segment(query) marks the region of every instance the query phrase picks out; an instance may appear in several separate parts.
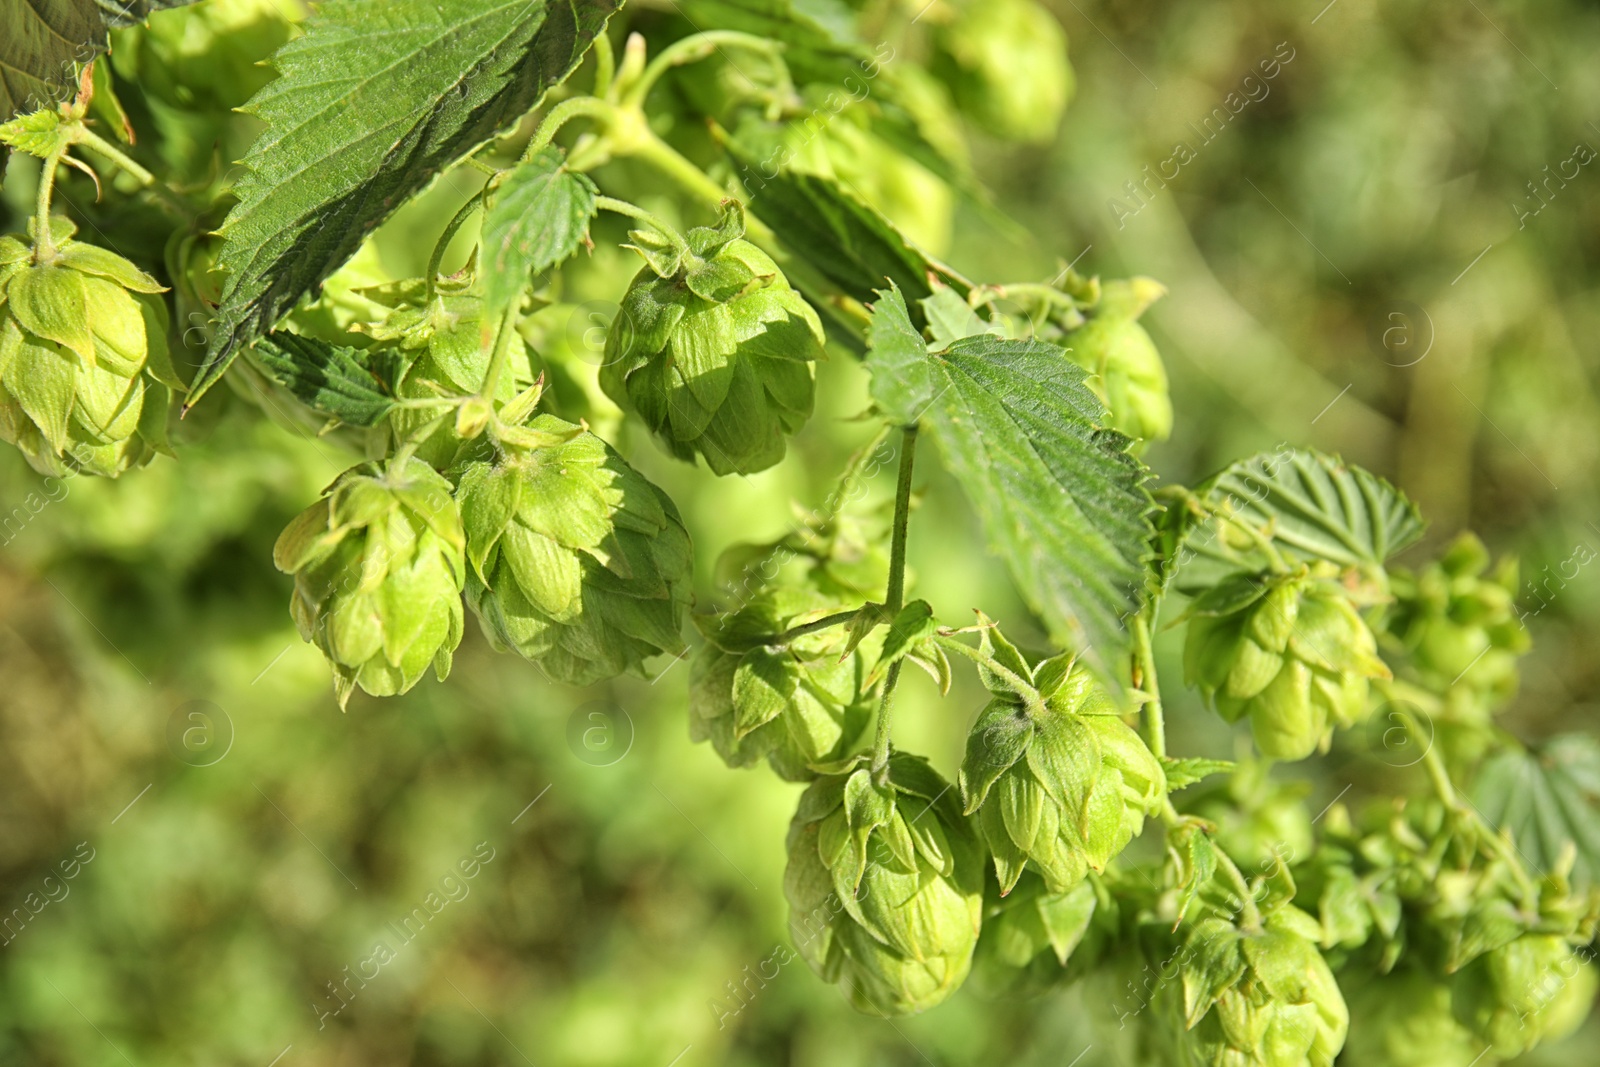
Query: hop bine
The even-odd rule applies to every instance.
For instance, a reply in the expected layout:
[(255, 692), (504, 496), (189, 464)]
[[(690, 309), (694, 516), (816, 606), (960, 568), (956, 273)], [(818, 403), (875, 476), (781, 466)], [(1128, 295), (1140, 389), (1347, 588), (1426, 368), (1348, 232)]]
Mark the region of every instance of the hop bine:
[(333, 666), (336, 693), (343, 708), (355, 686), (375, 696), (396, 695), (412, 688), (431, 664), (440, 681), (446, 677), (463, 632), (464, 533), (450, 483), (420, 459), (396, 459), (386, 468), (367, 463), (341, 474), (324, 497), (291, 522), (278, 539), (273, 558), (279, 569), (296, 577), (291, 612), (303, 637), (316, 644)]
[(470, 566), (466, 597), (496, 650), (512, 649), (536, 663), (554, 679), (581, 686), (630, 670), (640, 672), (647, 657), (682, 652), (681, 623), (691, 596), (692, 553), (688, 535), (671, 499), (626, 463), (608, 444), (583, 428), (546, 414), (535, 416), (527, 426), (500, 429), (501, 455), (469, 462), (462, 470), (459, 489)]
[(802, 797), (789, 831), (785, 893), (790, 906), (791, 936), (802, 955), (824, 980), (840, 983), (858, 1010), (888, 1016), (920, 1012), (941, 1002), (959, 987), (968, 973), (981, 922), (983, 871), (981, 848), (950, 794), (951, 787), (922, 759), (898, 752), (890, 758), (884, 781), (876, 780), (869, 766), (817, 779)]
[(608, 334), (601, 385), (618, 404), (637, 413), (675, 456), (688, 461), (700, 455), (717, 475), (754, 473), (778, 463), (786, 452), (786, 437), (800, 429), (812, 411), (814, 387), (811, 362), (823, 358), (823, 328), (814, 310), (791, 288), (773, 260), (743, 239), (743, 207), (731, 201), (719, 227), (690, 230), (686, 247), (671, 247), (638, 232), (634, 236), (647, 264), (634, 279)]
[(1389, 670), (1377, 656), (1374, 636), (1330, 573), (1329, 563), (1283, 575), (1238, 576), (1210, 589), (1193, 603), (1184, 652), (1186, 682), (1198, 686), (1203, 697), (1230, 723), (1248, 717), (1258, 750), (1274, 759), (1299, 760), (1329, 745), (1334, 725), (1352, 726), (1366, 717), (1369, 678), (1389, 678)]
[(112, 252), (70, 238), (76, 229), (66, 218), (51, 218), (54, 255), (37, 263), (31, 242), (16, 236), (0, 237), (0, 436), (18, 447), (37, 472), (57, 476), (77, 472), (113, 477), (167, 449), (166, 424), (172, 391), (183, 389), (169, 362), (166, 307), (155, 294), (165, 291), (153, 278)]

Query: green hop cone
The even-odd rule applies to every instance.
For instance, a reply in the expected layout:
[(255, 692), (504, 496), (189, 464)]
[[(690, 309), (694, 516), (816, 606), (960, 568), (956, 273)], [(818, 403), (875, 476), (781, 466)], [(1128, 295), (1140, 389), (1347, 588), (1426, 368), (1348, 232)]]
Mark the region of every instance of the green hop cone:
[[(1165, 1060), (1186, 1067), (1331, 1067), (1345, 1042), (1349, 1018), (1343, 996), (1315, 942), (1319, 929), (1316, 921), (1289, 905), (1268, 915), (1262, 928), (1246, 929), (1219, 917), (1194, 922), (1164, 970), (1155, 998), (1158, 1008), (1157, 1020), (1171, 1049)], [(1176, 978), (1166, 981), (1172, 963), (1178, 968)]]
[(1091, 293), (1098, 289), (1098, 300), (1089, 309), (1085, 324), (1066, 334), (1062, 341), (1071, 360), (1092, 374), (1088, 382), (1110, 410), (1109, 426), (1139, 440), (1163, 440), (1171, 434), (1173, 413), (1165, 367), (1153, 341), (1138, 320), (1145, 310), (1165, 293), (1165, 288), (1151, 279), (1138, 277), (1086, 287)]
[(689, 461), (699, 454), (717, 475), (754, 473), (778, 463), (786, 452), (786, 437), (798, 431), (812, 412), (814, 386), (811, 362), (823, 358), (823, 328), (814, 310), (792, 289), (773, 260), (743, 239), (743, 207), (732, 201), (719, 227), (690, 230), (687, 250), (677, 250), (634, 234), (647, 263), (635, 278), (608, 333), (601, 385), (616, 403), (637, 413), (675, 456)]
[(0, 237), (0, 436), (20, 449), (36, 471), (53, 477), (75, 472), (114, 477), (167, 448), (166, 426), (172, 390), (182, 388), (172, 369), (167, 348), (167, 312), (158, 294), (165, 291), (154, 279), (117, 254), (71, 238), (75, 228), (67, 219), (51, 219), (53, 252), (37, 263), (31, 241), (17, 236)]
[(1145, 814), (1158, 812), (1166, 792), (1165, 772), (1140, 737), (1120, 719), (1121, 711), (1084, 665), (1073, 664), (1056, 690), (1032, 708), (1010, 696), (997, 696), (983, 709), (969, 736), (959, 779), (968, 815), (977, 812), (980, 829), (989, 847), (1002, 894), (1010, 893), (1027, 866), (1041, 874), (1050, 893), (1064, 893), (1083, 880), (1090, 870), (1099, 871), (1141, 831)]
[(1531, 646), (1528, 632), (1520, 620), (1514, 600), (1517, 584), (1517, 567), (1508, 559), (1490, 572), (1490, 555), (1480, 540), (1470, 533), (1463, 533), (1439, 559), (1415, 573), (1398, 569), (1391, 573), (1391, 589), (1397, 602), (1386, 620), (1386, 630), (1405, 651), (1420, 680), (1436, 691), (1454, 690), (1459, 685), (1474, 695), (1486, 709), (1502, 704), (1514, 694), (1518, 681), (1517, 659)]
[(329, 488), (325, 496), (294, 519), (280, 535), (273, 553), (277, 568), (296, 577), (291, 611), (302, 636), (320, 649), (333, 666), (336, 693), (342, 708), (356, 685), (373, 696), (397, 695), (411, 689), (431, 665), (441, 681), (447, 676), (463, 631), (464, 533), (449, 481), (415, 458), (393, 462), (385, 469), (370, 463), (347, 470)]
[(890, 757), (886, 782), (876, 782), (869, 766), (819, 779), (805, 791), (788, 832), (785, 894), (790, 906), (791, 939), (823, 980), (840, 983), (857, 1009), (886, 1017), (919, 1012), (941, 1003), (962, 984), (968, 973), (981, 924), (983, 871), (981, 847), (950, 795), (950, 787), (922, 758), (898, 753)]
[(979, 992), (990, 997), (1038, 996), (1085, 973), (1101, 960), (1107, 947), (1114, 942), (1117, 902), (1103, 882), (1089, 877), (1064, 893), (1050, 893), (1038, 876), (1028, 872), (1010, 894), (1001, 899), (991, 882), (987, 887), (986, 913), (973, 967), (973, 983)]
[(1418, 968), (1404, 965), (1386, 976), (1360, 972), (1349, 974), (1344, 986), (1349, 989), (1350, 1030), (1345, 1055), (1349, 1063), (1376, 1067), (1486, 1067), (1482, 1043), (1452, 1015), (1450, 986)]
[(734, 613), (697, 618), (706, 639), (690, 666), (691, 736), (696, 742), (709, 740), (728, 766), (750, 766), (765, 756), (778, 775), (790, 781), (807, 781), (848, 755), (872, 719), (873, 707), (866, 678), (881, 636), (841, 657), (848, 636), (841, 627), (797, 638), (782, 646), (763, 643), (773, 635), (838, 610), (838, 603), (807, 588), (780, 587), (764, 590), (753, 602)]
[[(352, 331), (370, 336), (376, 343), (368, 352), (369, 363), (393, 385), (395, 395), (403, 400), (428, 400), (477, 394), (484, 385), (494, 351), (494, 325), (484, 322), (482, 298), (466, 291), (469, 281), (447, 280), (438, 286), (432, 302), (426, 302), (425, 282), (417, 280), (365, 289), (359, 295), (395, 309), (381, 324), (356, 324)], [(507, 340), (506, 364), (496, 384), (495, 400), (507, 404), (531, 381), (525, 346), (514, 330)], [(445, 420), (415, 448), (418, 456), (442, 471), (454, 466), (464, 442), (452, 420)], [(384, 419), (387, 449), (396, 448), (438, 417), (443, 408), (397, 407)]]
[(950, 87), (961, 110), (986, 131), (1013, 141), (1048, 142), (1055, 134), (1074, 89), (1074, 75), (1068, 60), (1066, 35), (1054, 14), (1034, 0), (967, 0), (954, 19), (936, 31), (934, 69)]
[(1210, 589), (1193, 603), (1184, 652), (1186, 682), (1199, 688), (1203, 697), (1230, 723), (1248, 717), (1257, 748), (1272, 759), (1299, 760), (1329, 745), (1334, 725), (1351, 727), (1368, 714), (1368, 679), (1389, 677), (1388, 668), (1377, 658), (1375, 638), (1339, 585), (1319, 567), (1289, 575), (1238, 576)]
[(1522, 1054), (1544, 1040), (1556, 1040), (1575, 1030), (1589, 1014), (1597, 988), (1596, 971), (1575, 953), (1565, 938), (1554, 935), (1526, 934), (1475, 959), (1453, 977), (1451, 1005), (1456, 1018), (1500, 1056), (1508, 1058)]
[(677, 654), (684, 648), (680, 628), (690, 596), (692, 553), (688, 536), (673, 502), (594, 434), (551, 415), (538, 415), (525, 427), (499, 430), (504, 447), (498, 459), (469, 461), (461, 472), (458, 491), (467, 539), (467, 598), (496, 650), (511, 649), (538, 664), (552, 679), (584, 686), (629, 670), (642, 673), (643, 660), (660, 653)]

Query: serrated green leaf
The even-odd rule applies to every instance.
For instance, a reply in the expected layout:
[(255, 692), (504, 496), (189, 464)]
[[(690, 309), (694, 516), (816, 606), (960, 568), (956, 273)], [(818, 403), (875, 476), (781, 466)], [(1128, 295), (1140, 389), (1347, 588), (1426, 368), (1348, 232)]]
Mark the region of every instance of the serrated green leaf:
[(277, 331), (259, 339), (251, 350), (251, 358), (269, 378), (288, 389), (311, 408), (349, 425), (374, 426), (395, 407), (395, 400), (387, 395), (378, 379), (362, 364), (360, 350), (330, 344), (319, 339)]
[(1177, 864), (1177, 915), (1180, 923), (1202, 889), (1215, 874), (1218, 864), (1217, 850), (1209, 835), (1197, 826), (1190, 824), (1183, 827), (1173, 835), (1172, 853)]
[(996, 779), (1023, 757), (1034, 734), (1032, 721), (1018, 706), (996, 703), (990, 706), (974, 725), (967, 739), (965, 755), (959, 771), (958, 781), (964, 801), (964, 813), (969, 814), (979, 809)]
[[(900, 387), (900, 369), (914, 362), (910, 349), (898, 350), (886, 361), (869, 351), (873, 395), (890, 419), (915, 419), (938, 444), (945, 463), (982, 517), (992, 551), (1007, 561), (1022, 596), (1047, 624), (1052, 640), (1064, 648), (1079, 649), (1104, 678), (1115, 681), (1113, 665), (1123, 663), (1131, 644), (1124, 622), (1144, 601), (1153, 504), (1144, 486), (1149, 471), (1129, 453), (1130, 439), (1098, 426), (1104, 410), (1084, 382), (1085, 374), (1054, 345), (981, 336), (960, 339), (943, 352), (925, 356), (933, 392), (925, 405)], [(904, 338), (910, 327), (902, 294), (892, 290), (877, 299), (872, 337)]]
[(564, 169), (564, 152), (557, 146), (548, 146), (533, 159), (513, 167), (498, 188), (482, 226), (485, 318), (495, 322), (514, 302), (532, 275), (547, 271), (575, 253), (587, 240), (598, 191), (589, 176)]
[[(1317, 451), (1282, 449), (1237, 462), (1202, 485), (1196, 493), (1208, 508), (1225, 508), (1236, 520), (1271, 536), (1274, 546), (1288, 558), (1306, 561), (1325, 560), (1344, 566), (1374, 568), (1421, 536), (1425, 526), (1415, 505), (1390, 483), (1367, 471)], [(1266, 571), (1271, 564), (1258, 547), (1238, 548), (1229, 543), (1238, 536), (1233, 521), (1219, 517), (1195, 523), (1184, 532), (1178, 553), (1181, 563), (1179, 587), (1183, 592), (1213, 587), (1230, 574)]]
[(880, 655), (864, 684), (869, 687), (887, 672), (888, 668), (925, 643), (938, 627), (930, 606), (925, 600), (916, 600), (906, 605), (894, 619), (885, 638)]
[(1194, 757), (1195, 758), (1163, 758), (1162, 763), (1169, 791), (1176, 791), (1197, 783), (1214, 774), (1234, 772), (1236, 766), (1235, 762)]
[(1510, 828), (1520, 852), (1540, 870), (1552, 869), (1566, 843), (1570, 841), (1578, 853), (1571, 877), (1575, 886), (1600, 885), (1600, 743), (1585, 734), (1559, 735), (1536, 749), (1502, 751), (1487, 759), (1473, 784), (1474, 802), (1495, 828)]
[(387, 0), (381, 5), (352, 0), (327, 0), (305, 24), (305, 31), (273, 57), (280, 74), (246, 106), (266, 127), (244, 160), (246, 172), (234, 189), (238, 201), (221, 230), (225, 240), (218, 265), (228, 275), (208, 356), (191, 388), (191, 404), (220, 377), (240, 348), (270, 328), (291, 306), (353, 255), (368, 234), (451, 164), (509, 127), (573, 70), (617, 4), (612, 0)]

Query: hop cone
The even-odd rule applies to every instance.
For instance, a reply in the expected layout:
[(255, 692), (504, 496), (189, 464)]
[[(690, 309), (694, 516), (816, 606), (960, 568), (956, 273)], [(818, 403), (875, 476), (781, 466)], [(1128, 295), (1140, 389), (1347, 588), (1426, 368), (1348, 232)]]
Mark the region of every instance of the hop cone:
[(1343, 1044), (1348, 1030), (1348, 1012), (1338, 985), (1315, 943), (1318, 929), (1315, 920), (1289, 906), (1270, 914), (1262, 928), (1247, 931), (1220, 917), (1194, 923), (1171, 961), (1177, 964), (1177, 978), (1163, 981), (1156, 994), (1158, 1016), (1169, 1050), (1163, 1061), (1186, 1067), (1331, 1067)]
[(1223, 583), (1195, 600), (1184, 652), (1185, 676), (1229, 723), (1248, 717), (1258, 750), (1276, 760), (1299, 760), (1328, 745), (1334, 724), (1351, 726), (1366, 716), (1369, 678), (1390, 676), (1387, 667), (1377, 657), (1374, 636), (1339, 587), (1321, 574), (1303, 571), (1291, 576), (1240, 577)]
[(17, 236), (0, 237), (0, 437), (20, 448), (34, 470), (55, 477), (74, 471), (112, 477), (149, 460), (156, 449), (165, 449), (170, 388), (182, 388), (172, 370), (166, 344), (167, 317), (164, 303), (153, 295), (165, 290), (152, 278), (115, 253), (70, 238), (75, 228), (64, 218), (51, 219), (55, 255), (37, 264), (29, 241)]
[(601, 385), (618, 404), (637, 412), (673, 454), (688, 461), (700, 454), (716, 474), (753, 473), (775, 465), (785, 455), (787, 435), (797, 432), (811, 413), (814, 389), (811, 362), (823, 357), (821, 321), (768, 256), (743, 239), (743, 209), (733, 206), (719, 227), (690, 230), (687, 254), (649, 244), (637, 234), (648, 263), (634, 279), (608, 335)]
[(550, 415), (537, 415), (525, 430), (535, 447), (507, 447), (496, 461), (473, 461), (464, 466), (458, 487), (471, 567), (466, 595), (492, 643), (498, 650), (512, 649), (536, 663), (551, 677), (572, 685), (586, 685), (641, 666), (649, 656), (682, 651), (681, 622), (689, 597), (692, 555), (688, 536), (673, 502), (594, 434)]
[(1487, 708), (1502, 703), (1514, 693), (1518, 681), (1517, 660), (1529, 647), (1530, 639), (1516, 612), (1514, 597), (1517, 586), (1517, 567), (1507, 560), (1489, 574), (1490, 556), (1476, 536), (1465, 532), (1452, 544), (1443, 557), (1415, 574), (1397, 570), (1391, 574), (1391, 588), (1397, 603), (1387, 621), (1387, 630), (1409, 654), (1409, 660), (1423, 682), (1436, 691), (1454, 690), (1458, 684)]
[(1575, 1030), (1589, 1014), (1598, 985), (1594, 970), (1572, 950), (1565, 938), (1554, 935), (1526, 934), (1477, 958), (1457, 973), (1452, 984), (1452, 1007), (1455, 1017), (1498, 1055), (1508, 1058), (1522, 1054), (1544, 1040), (1557, 1040)]
[(1092, 374), (1089, 382), (1110, 410), (1109, 425), (1138, 440), (1162, 440), (1171, 434), (1173, 414), (1166, 371), (1158, 350), (1138, 320), (1145, 310), (1165, 293), (1164, 287), (1148, 278), (1108, 281), (1098, 286), (1098, 300), (1091, 306), (1087, 322), (1064, 337), (1070, 359)]
[(1028, 865), (1041, 874), (1050, 892), (1063, 893), (1079, 883), (1091, 869), (1099, 871), (1141, 831), (1145, 814), (1157, 811), (1166, 792), (1164, 771), (1139, 736), (1121, 721), (1120, 710), (1083, 665), (1072, 664), (1058, 690), (1032, 709), (1010, 696), (998, 696), (983, 709), (969, 736), (959, 779), (968, 814), (975, 813), (993, 859), (1002, 894), (1010, 892)]
[(789, 830), (785, 893), (789, 903), (791, 936), (802, 955), (824, 980), (840, 983), (858, 1010), (885, 1016), (920, 1012), (941, 1002), (959, 987), (968, 973), (981, 922), (983, 877), (981, 847), (949, 795), (950, 786), (921, 758), (897, 753), (889, 762), (887, 783), (876, 783), (868, 767), (819, 779), (805, 791)]
[(1074, 88), (1074, 75), (1068, 61), (1066, 36), (1054, 14), (1034, 0), (969, 0), (952, 21), (937, 30), (934, 68), (950, 86), (960, 109), (985, 130), (1015, 141), (1044, 142), (1053, 138)]
[(780, 587), (763, 591), (757, 600), (731, 615), (708, 616), (702, 626), (707, 641), (697, 653), (691, 668), (691, 735), (696, 742), (708, 740), (729, 766), (749, 766), (765, 756), (778, 775), (792, 781), (806, 781), (847, 755), (870, 721), (873, 713), (866, 677), (872, 660), (866, 648), (857, 648), (841, 659), (846, 634), (839, 628), (795, 639), (784, 646), (764, 644), (763, 639), (837, 609), (837, 603), (807, 588)]
[(415, 458), (385, 470), (368, 463), (347, 471), (332, 484), (323, 499), (301, 513), (281, 534), (273, 551), (277, 568), (296, 577), (291, 612), (303, 637), (317, 645), (333, 666), (336, 693), (342, 707), (355, 686), (377, 697), (407, 692), (431, 665), (440, 680), (447, 676), (463, 631), (462, 588), (465, 570), (462, 522), (448, 480)]
[(1351, 1023), (1345, 1059), (1365, 1067), (1471, 1067), (1485, 1064), (1482, 1045), (1452, 1014), (1450, 985), (1415, 967), (1404, 966), (1387, 975), (1353, 974), (1347, 982)]
[(1010, 894), (1001, 899), (991, 882), (986, 887), (986, 914), (972, 969), (975, 988), (986, 997), (1036, 996), (1080, 976), (1098, 963), (1116, 934), (1117, 902), (1105, 886), (1096, 879), (1086, 879), (1064, 893), (1050, 893), (1041, 878), (1028, 872)]

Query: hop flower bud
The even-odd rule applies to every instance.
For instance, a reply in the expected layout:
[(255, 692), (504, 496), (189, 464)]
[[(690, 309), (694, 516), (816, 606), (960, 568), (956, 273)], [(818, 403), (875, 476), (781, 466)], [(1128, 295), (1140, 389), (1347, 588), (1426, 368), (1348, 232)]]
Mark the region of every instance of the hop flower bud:
[(778, 463), (786, 453), (785, 437), (799, 430), (813, 409), (812, 361), (823, 358), (821, 321), (768, 256), (743, 239), (743, 210), (734, 202), (719, 227), (690, 230), (687, 252), (651, 245), (641, 233), (635, 235), (648, 262), (634, 280), (609, 331), (601, 384), (615, 402), (638, 413), (674, 455), (689, 461), (699, 454), (718, 475), (758, 472)]
[(1458, 972), (1452, 983), (1452, 1008), (1456, 1019), (1501, 1055), (1510, 1058), (1530, 1050), (1542, 1040), (1564, 1037), (1584, 1021), (1592, 1006), (1597, 986), (1596, 972), (1575, 954), (1563, 936), (1526, 934), (1479, 957)]
[(1074, 88), (1074, 74), (1068, 61), (1066, 34), (1048, 9), (1032, 0), (975, 0), (962, 6), (957, 18), (937, 30), (934, 69), (950, 86), (960, 108), (979, 126), (1006, 139), (1040, 143), (1052, 139)]
[(355, 685), (377, 697), (404, 693), (417, 683), (430, 664), (441, 681), (447, 676), (463, 631), (464, 534), (449, 482), (422, 461), (412, 459), (385, 469), (367, 463), (344, 472), (330, 487), (324, 497), (293, 520), (280, 536), (273, 552), (277, 568), (296, 577), (291, 611), (303, 638), (316, 644), (333, 666), (336, 694), (343, 707)]
[(1386, 622), (1386, 630), (1407, 652), (1420, 681), (1437, 691), (1454, 690), (1457, 685), (1474, 696), (1484, 710), (1503, 703), (1514, 693), (1518, 679), (1516, 660), (1529, 649), (1530, 639), (1516, 612), (1517, 567), (1513, 561), (1504, 561), (1489, 574), (1489, 552), (1473, 534), (1464, 532), (1439, 559), (1416, 573), (1397, 569), (1391, 573), (1391, 589), (1397, 601)]
[(1351, 1022), (1346, 1050), (1348, 1062), (1375, 1067), (1468, 1067), (1484, 1063), (1482, 1044), (1452, 1015), (1450, 986), (1414, 967), (1404, 966), (1387, 975), (1357, 974), (1347, 982)]
[(17, 236), (0, 237), (0, 436), (20, 449), (37, 472), (59, 476), (71, 471), (114, 477), (166, 448), (166, 423), (172, 388), (183, 388), (171, 368), (166, 339), (167, 317), (164, 303), (153, 295), (165, 291), (154, 279), (117, 254), (70, 238), (75, 229), (64, 217), (51, 219), (55, 251), (49, 260), (36, 263), (30, 242)]
[(997, 697), (984, 708), (970, 734), (959, 778), (968, 814), (975, 813), (992, 855), (1002, 894), (1009, 893), (1029, 864), (1040, 873), (1051, 893), (1063, 893), (1079, 883), (1091, 868), (1098, 872), (1142, 830), (1144, 815), (1158, 810), (1166, 791), (1164, 770), (1137, 734), (1121, 721), (1120, 710), (1083, 665), (1073, 664), (1059, 688), (1038, 707), (1026, 707), (1014, 698)]
[[(482, 298), (465, 290), (465, 283), (446, 282), (440, 285), (432, 302), (425, 304), (425, 284), (418, 280), (362, 290), (363, 296), (396, 309), (381, 324), (355, 325), (353, 331), (371, 336), (377, 343), (368, 353), (369, 362), (394, 385), (395, 395), (403, 399), (426, 400), (475, 394), (482, 388), (490, 366), (494, 344), (493, 325), (484, 321)], [(446, 420), (416, 448), (416, 455), (440, 470), (454, 467), (464, 442), (459, 427)], [(441, 409), (396, 407), (384, 421), (382, 448), (392, 449), (438, 417)], [(505, 368), (497, 383), (495, 400), (509, 404), (520, 388), (530, 383), (525, 346), (514, 330), (508, 340)]]
[(1315, 920), (1291, 907), (1282, 907), (1268, 916), (1263, 929), (1242, 929), (1225, 919), (1209, 918), (1192, 925), (1177, 954), (1178, 980), (1164, 982), (1157, 992), (1158, 1020), (1174, 1053), (1167, 1059), (1187, 1067), (1332, 1067), (1348, 1032), (1348, 1012), (1337, 983), (1314, 942), (1318, 927)]
[(628, 670), (640, 671), (646, 657), (682, 651), (681, 622), (688, 601), (692, 559), (688, 536), (673, 502), (594, 434), (550, 415), (538, 415), (521, 433), (532, 447), (506, 447), (497, 461), (472, 461), (464, 467), (458, 484), (470, 565), (466, 596), (496, 650), (512, 649), (537, 663), (552, 679), (583, 686)]
[(1147, 278), (1108, 281), (1088, 288), (1091, 293), (1098, 287), (1098, 300), (1089, 308), (1086, 322), (1063, 337), (1070, 359), (1092, 374), (1088, 382), (1110, 410), (1109, 426), (1142, 441), (1167, 439), (1174, 421), (1165, 366), (1153, 342), (1137, 318), (1166, 292), (1163, 286)]
[(771, 636), (837, 609), (838, 603), (807, 589), (780, 587), (764, 591), (758, 599), (733, 614), (697, 618), (707, 639), (691, 665), (691, 736), (696, 742), (708, 740), (729, 766), (749, 766), (765, 756), (775, 771), (786, 780), (806, 781), (847, 755), (872, 719), (873, 709), (865, 679), (872, 662), (871, 649), (860, 646), (841, 659), (847, 634), (838, 628), (795, 639), (783, 646), (765, 644)]
[(982, 852), (968, 824), (947, 795), (950, 788), (922, 758), (897, 753), (890, 759), (887, 782), (875, 782), (869, 767), (819, 779), (805, 791), (789, 830), (785, 893), (789, 903), (791, 935), (801, 954), (824, 980), (841, 983), (858, 1010), (886, 1016), (920, 1012), (943, 1001), (966, 979), (982, 920)]
[(1192, 606), (1184, 656), (1186, 677), (1229, 723), (1248, 716), (1258, 750), (1276, 760), (1299, 760), (1330, 743), (1333, 725), (1351, 726), (1367, 715), (1368, 679), (1389, 677), (1389, 670), (1377, 657), (1374, 637), (1349, 600), (1320, 568), (1285, 576), (1238, 576), (1201, 595)]

